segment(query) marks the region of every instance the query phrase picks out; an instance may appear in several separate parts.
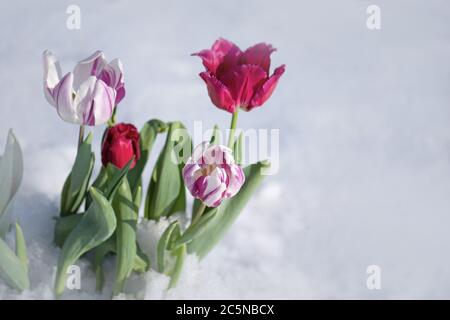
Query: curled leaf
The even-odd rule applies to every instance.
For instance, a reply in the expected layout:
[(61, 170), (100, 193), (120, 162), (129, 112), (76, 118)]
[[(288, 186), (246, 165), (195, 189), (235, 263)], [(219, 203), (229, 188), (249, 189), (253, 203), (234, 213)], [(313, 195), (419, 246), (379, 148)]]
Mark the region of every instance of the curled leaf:
[(59, 257), (55, 285), (55, 291), (56, 297), (60, 297), (64, 291), (67, 278), (67, 269), (72, 265), (85, 253), (99, 245), (110, 237), (114, 231), (117, 223), (113, 208), (107, 198), (94, 188), (91, 187), (90, 194), (93, 200), (89, 208), (83, 216), (78, 224), (69, 235), (64, 244)]

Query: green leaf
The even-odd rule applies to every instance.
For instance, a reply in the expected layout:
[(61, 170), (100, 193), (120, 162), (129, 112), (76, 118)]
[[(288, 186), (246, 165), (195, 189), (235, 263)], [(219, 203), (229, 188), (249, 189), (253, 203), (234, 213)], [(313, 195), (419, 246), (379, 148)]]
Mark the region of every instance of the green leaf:
[[(116, 234), (113, 234), (110, 238), (97, 247), (95, 248), (94, 263), (94, 271), (96, 274), (96, 290), (101, 292), (104, 284), (103, 262), (108, 254), (116, 254)], [(146, 255), (141, 249), (138, 243), (136, 243), (137, 252), (134, 261), (133, 271), (140, 273), (147, 272), (150, 268), (150, 260)]]
[(16, 231), (20, 232), (16, 235), (16, 249), (19, 255), (18, 257), (8, 246), (5, 241), (0, 238), (0, 278), (4, 280), (10, 287), (15, 289), (19, 291), (22, 291), (29, 288), (29, 281), (27, 269), (26, 258), (26, 253), (25, 242), (20, 227), (17, 228), (16, 224)]
[(26, 271), (28, 274), (28, 261), (26, 243), (24, 235), (22, 230), (19, 224), (17, 222), (15, 225), (15, 238), (16, 254), (19, 260), (20, 260)]
[(90, 191), (93, 202), (78, 224), (65, 241), (59, 257), (55, 285), (55, 294), (58, 299), (61, 296), (65, 288), (67, 277), (67, 268), (72, 265), (85, 253), (102, 243), (112, 235), (116, 227), (116, 220), (113, 208), (107, 198), (93, 187)]
[(236, 163), (240, 165), (242, 165), (242, 161), (243, 137), (243, 133), (242, 131), (238, 138), (235, 142), (234, 146), (234, 150), (233, 155)]
[[(208, 252), (221, 240), (241, 212), (263, 180), (264, 176), (261, 173), (261, 169), (270, 167), (270, 162), (264, 161), (249, 166), (244, 169), (246, 180), (240, 191), (232, 198), (224, 201), (219, 207), (216, 215), (208, 224), (207, 230), (187, 244), (188, 252), (196, 254), (201, 258), (205, 257)], [(209, 208), (208, 212), (213, 209)]]
[(131, 164), (134, 160), (132, 159), (121, 169), (120, 169), (116, 167), (112, 164), (108, 164), (107, 168), (106, 169), (108, 176), (108, 183), (106, 187), (105, 186), (105, 191), (104, 193), (107, 198), (107, 199), (111, 200), (115, 197), (114, 196), (122, 181), (125, 177), (129, 171)]
[(143, 252), (138, 243), (137, 244), (137, 249), (133, 271), (140, 273), (146, 272), (150, 270), (150, 260), (147, 255)]
[(222, 143), (222, 135), (220, 130), (218, 126), (219, 125), (215, 125), (213, 129), (213, 132), (210, 140), (210, 144), (216, 145)]
[(152, 119), (145, 123), (143, 127), (140, 132), (140, 146), (141, 154), (140, 159), (136, 162), (135, 166), (128, 174), (128, 179), (131, 190), (134, 197), (136, 192), (138, 188), (142, 183), (141, 178), (148, 160), (151, 151), (154, 143), (158, 134), (167, 130), (167, 125), (160, 120), (156, 119)]
[(103, 262), (107, 255), (111, 253), (116, 253), (116, 244), (115, 233), (112, 236), (95, 248), (94, 261), (94, 271), (96, 275), (96, 291), (101, 292), (103, 288), (105, 278), (103, 268)]
[(142, 186), (138, 186), (138, 187), (134, 195), (133, 196), (133, 201), (136, 208), (136, 210), (139, 214), (139, 208), (141, 203), (142, 197)]
[(179, 122), (174, 122), (169, 124), (169, 131), (166, 138), (166, 142), (162, 151), (159, 156), (152, 174), (145, 203), (145, 217), (148, 219), (158, 220), (163, 216), (169, 216), (174, 213), (180, 211), (185, 211), (186, 203), (184, 185), (181, 172), (187, 158), (190, 154), (192, 150), (192, 142), (184, 126)]
[(158, 271), (161, 273), (165, 273), (166, 265), (166, 251), (170, 250), (171, 244), (171, 239), (178, 238), (180, 235), (180, 227), (178, 221), (173, 221), (167, 228), (162, 235), (158, 243), (157, 250), (157, 261)]
[(175, 251), (171, 254), (175, 257), (175, 265), (171, 274), (171, 279), (169, 284), (169, 288), (174, 288), (178, 282), (185, 260), (187, 252), (186, 245), (184, 244), (174, 250)]
[(86, 195), (95, 160), (94, 154), (91, 150), (92, 144), (92, 134), (90, 133), (78, 149), (78, 150), (74, 165), (71, 172), (65, 182), (63, 188), (61, 199), (61, 204), (60, 215), (65, 216), (73, 214), (76, 214)]
[(188, 227), (181, 237), (178, 238), (175, 243), (175, 248), (183, 244), (188, 243), (197, 237), (200, 237), (203, 233), (207, 231), (210, 224), (214, 219), (217, 213), (218, 208), (214, 208), (209, 211), (202, 216), (198, 222), (192, 225), (192, 224)]
[[(108, 174), (106, 168), (102, 166), (99, 173), (97, 177), (94, 181), (91, 186), (96, 188), (96, 189), (101, 191), (104, 192), (108, 184)], [(90, 197), (89, 193), (86, 194), (85, 205), (85, 209), (86, 211), (89, 207), (92, 201), (91, 197)]]
[(11, 129), (8, 133), (7, 143), (6, 143), (4, 155), (0, 157), (0, 238), (4, 238), (11, 224), (11, 212), (10, 207), (14, 199), (22, 180), (23, 172), (23, 156), (21, 148), (17, 139)]
[(56, 220), (55, 226), (54, 241), (57, 246), (61, 248), (64, 244), (65, 241), (69, 235), (78, 224), (84, 214), (85, 213), (81, 213), (77, 214), (63, 217), (57, 217)]
[(113, 200), (113, 207), (116, 215), (117, 221), (116, 235), (117, 247), (116, 274), (113, 295), (119, 294), (123, 289), (124, 284), (126, 280), (130, 275), (134, 267), (135, 257), (137, 256), (136, 239), (137, 209), (133, 201), (131, 191), (126, 177), (122, 182)]

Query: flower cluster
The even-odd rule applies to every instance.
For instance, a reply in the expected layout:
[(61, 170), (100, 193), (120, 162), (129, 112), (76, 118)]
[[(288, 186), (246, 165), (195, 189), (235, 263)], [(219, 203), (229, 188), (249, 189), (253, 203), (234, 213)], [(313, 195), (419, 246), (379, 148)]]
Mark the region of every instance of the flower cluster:
[[(191, 253), (203, 258), (221, 239), (240, 213), (263, 178), (259, 171), (270, 164), (263, 161), (242, 168), (238, 157), (242, 152), (242, 143), (236, 143), (237, 114), (239, 109), (248, 111), (261, 106), (269, 99), (286, 68), (283, 64), (270, 75), (271, 55), (275, 50), (270, 44), (260, 43), (244, 51), (228, 40), (218, 39), (211, 48), (192, 54), (201, 58), (206, 69), (199, 75), (205, 82), (210, 99), (215, 106), (233, 114), (227, 146), (218, 144), (214, 136), (207, 142), (202, 142), (192, 151), (192, 140), (187, 133), (180, 141), (179, 130), (187, 131), (180, 121), (165, 122), (155, 119), (147, 121), (140, 131), (132, 124), (116, 122), (118, 105), (125, 96), (124, 72), (119, 58), (108, 62), (100, 51), (77, 63), (73, 71), (62, 75), (61, 68), (55, 56), (49, 51), (44, 51), (44, 95), (63, 120), (80, 126), (78, 149), (74, 165), (62, 188), (60, 214), (56, 221), (54, 241), (61, 249), (55, 283), (55, 293), (58, 298), (63, 294), (67, 277), (67, 269), (88, 252), (94, 252), (94, 269), (97, 276), (97, 289), (101, 291), (104, 281), (103, 262), (110, 253), (117, 255), (113, 295), (121, 293), (125, 283), (132, 272), (145, 272), (152, 268), (171, 276), (170, 286), (174, 286), (180, 274), (185, 255)], [(141, 251), (136, 231), (141, 206), (146, 219), (157, 220), (172, 217), (172, 222), (157, 242), (157, 265), (151, 265), (147, 253)], [(91, 181), (96, 156), (92, 150), (93, 133), (85, 134), (85, 126), (96, 126), (107, 124), (101, 143), (101, 167), (97, 177)], [(155, 140), (162, 134), (166, 134), (166, 141), (152, 170), (144, 198), (144, 174)], [(191, 221), (185, 229), (175, 217), (176, 212)], [(195, 199), (191, 210), (187, 209), (186, 188)]]

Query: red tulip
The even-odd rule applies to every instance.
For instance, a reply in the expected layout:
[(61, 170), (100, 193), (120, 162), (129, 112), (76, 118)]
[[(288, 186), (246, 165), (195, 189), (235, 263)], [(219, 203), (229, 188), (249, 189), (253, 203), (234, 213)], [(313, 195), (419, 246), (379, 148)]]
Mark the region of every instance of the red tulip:
[(270, 97), (276, 87), (279, 79), (286, 69), (284, 64), (274, 70), (273, 75), (269, 76), (270, 65), (271, 63), (270, 56), (276, 49), (266, 43), (261, 43), (249, 48), (243, 52), (233, 43), (220, 37), (213, 45), (211, 49), (206, 49), (192, 55), (200, 56), (207, 71), (200, 73), (200, 77), (206, 82), (209, 95), (213, 103), (219, 108), (234, 113), (239, 107), (246, 111), (249, 111), (264, 104)]
[(131, 169), (135, 167), (136, 162), (140, 157), (140, 149), (139, 142), (140, 136), (138, 131), (134, 125), (130, 124), (120, 123), (108, 129), (102, 148), (102, 162), (105, 168), (109, 162), (121, 169), (134, 157), (134, 159), (130, 167)]

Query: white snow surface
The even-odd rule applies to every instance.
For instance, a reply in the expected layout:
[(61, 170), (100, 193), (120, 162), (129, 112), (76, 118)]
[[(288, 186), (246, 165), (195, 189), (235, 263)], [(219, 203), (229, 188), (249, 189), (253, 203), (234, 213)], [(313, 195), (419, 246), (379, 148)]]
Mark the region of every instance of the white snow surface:
[[(13, 213), (23, 226), (29, 251), (31, 288), (20, 294), (10, 289), (0, 280), (0, 299), (53, 299), (53, 282), (59, 250), (52, 243), (54, 220), (58, 212), (60, 189), (74, 161), (78, 127), (62, 121), (44, 98), (42, 87), (42, 52), (49, 48), (60, 58), (64, 72), (70, 71), (76, 62), (101, 48), (110, 60), (119, 56), (124, 65), (127, 94), (119, 107), (118, 119), (141, 126), (147, 119), (182, 120), (191, 131), (195, 120), (202, 120), (205, 129), (217, 123), (224, 129), (230, 122), (229, 114), (214, 107), (198, 74), (202, 69), (200, 61), (189, 53), (208, 47), (221, 35), (244, 48), (263, 40), (279, 48), (273, 56), (273, 67), (285, 63), (287, 68), (273, 96), (262, 108), (240, 115), (239, 128), (280, 129), (280, 172), (267, 178), (219, 246), (202, 262), (190, 256), (177, 288), (166, 291), (169, 278), (154, 271), (131, 277), (126, 293), (117, 298), (134, 299), (225, 299), (450, 298), (450, 2), (443, 0), (416, 0), (266, 1), (260, 0), (196, 1), (80, 1), (0, 1), (0, 139), (5, 142), (8, 128), (13, 128), (24, 149), (25, 173)], [(100, 294), (95, 293), (94, 275), (86, 258), (77, 263), (82, 269), (82, 290), (66, 290), (66, 299), (109, 299), (115, 260), (111, 258), (106, 265), (109, 286)], [(168, 221), (140, 223), (139, 240), (146, 251), (153, 256), (156, 242)], [(381, 7), (382, 29), (377, 31), (368, 31), (366, 9), (372, 3)], [(73, 3), (81, 8), (81, 30), (68, 30), (66, 9)], [(381, 267), (381, 290), (368, 290), (366, 269), (370, 264)], [(95, 149), (99, 160), (99, 141), (103, 128), (95, 128)], [(153, 152), (147, 178), (157, 154)], [(154, 150), (160, 150), (161, 138)]]

